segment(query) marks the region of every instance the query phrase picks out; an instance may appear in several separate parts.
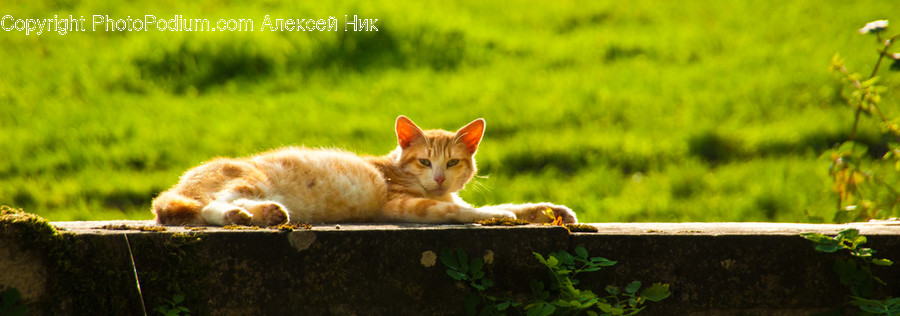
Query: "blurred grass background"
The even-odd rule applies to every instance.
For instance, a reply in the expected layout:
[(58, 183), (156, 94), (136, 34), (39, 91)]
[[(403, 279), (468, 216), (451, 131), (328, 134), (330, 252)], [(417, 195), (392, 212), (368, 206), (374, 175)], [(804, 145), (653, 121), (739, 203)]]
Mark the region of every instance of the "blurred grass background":
[[(784, 221), (817, 222), (831, 219), (836, 211), (826, 162), (816, 157), (848, 136), (852, 125), (852, 110), (843, 103), (840, 83), (826, 70), (834, 53), (840, 52), (852, 70), (868, 74), (876, 56), (872, 39), (855, 31), (871, 20), (899, 18), (900, 2), (892, 1), (601, 1), (349, 1), (338, 4), (321, 1), (264, 1), (249, 4), (208, 1), (162, 1), (152, 4), (97, 0), (54, 1), (16, 1), (0, 11), (17, 19), (104, 14), (116, 19), (152, 14), (159, 18), (254, 19), (254, 32), (74, 32), (64, 35), (0, 31), (0, 204), (9, 204), (54, 220), (150, 219), (149, 203), (155, 195), (174, 184), (186, 169), (216, 156), (239, 156), (290, 144), (338, 147), (361, 153), (382, 154), (394, 148), (393, 119), (403, 113), (425, 128), (455, 129), (479, 116), (487, 119), (487, 133), (477, 156), (482, 176), (461, 195), (475, 205), (546, 200), (572, 207), (583, 221)], [(274, 18), (336, 18), (342, 23), (345, 14), (378, 19), (378, 32), (259, 32), (266, 14)], [(889, 79), (884, 109), (894, 117), (898, 115), (897, 81)], [(884, 148), (876, 126), (863, 125), (860, 139), (874, 148)]]

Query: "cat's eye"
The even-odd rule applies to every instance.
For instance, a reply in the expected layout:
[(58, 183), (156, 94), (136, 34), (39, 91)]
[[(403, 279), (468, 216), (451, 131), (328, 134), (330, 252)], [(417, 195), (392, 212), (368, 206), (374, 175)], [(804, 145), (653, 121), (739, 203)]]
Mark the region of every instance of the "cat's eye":
[(429, 167), (431, 166), (431, 162), (427, 159), (419, 159), (419, 162), (423, 165), (427, 167)]
[(458, 159), (452, 159), (448, 161), (446, 165), (448, 168), (456, 165), (460, 162), (459, 161)]

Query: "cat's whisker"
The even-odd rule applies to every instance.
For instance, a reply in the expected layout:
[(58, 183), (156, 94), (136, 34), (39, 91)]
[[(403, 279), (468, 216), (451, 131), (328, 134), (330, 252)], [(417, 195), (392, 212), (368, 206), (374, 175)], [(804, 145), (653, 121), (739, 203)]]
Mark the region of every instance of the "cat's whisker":
[(491, 191), (493, 188), (484, 182), (483, 179), (487, 179), (490, 177), (487, 175), (481, 176), (477, 174), (468, 185), (468, 188), (479, 194), (482, 198), (486, 197), (487, 192)]

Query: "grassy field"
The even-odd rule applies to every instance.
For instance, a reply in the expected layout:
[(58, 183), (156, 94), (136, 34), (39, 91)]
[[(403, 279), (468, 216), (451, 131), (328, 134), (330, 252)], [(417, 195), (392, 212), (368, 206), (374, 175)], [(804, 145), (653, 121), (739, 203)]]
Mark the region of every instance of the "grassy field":
[[(218, 5), (219, 1), (163, 1), (152, 5), (88, 0), (76, 1), (21, 1), (0, 11), (17, 19), (85, 16), (87, 32), (30, 34), (0, 30), (0, 201), (55, 220), (150, 219), (150, 199), (176, 182), (183, 170), (216, 156), (236, 156), (291, 144), (338, 147), (362, 153), (383, 154), (394, 148), (393, 120), (402, 113), (426, 128), (454, 129), (480, 116), (487, 120), (486, 136), (477, 156), (482, 176), (462, 196), (475, 204), (536, 201), (550, 201), (571, 206), (583, 221), (830, 221), (836, 210), (827, 163), (817, 156), (849, 136), (853, 113), (843, 102), (840, 83), (827, 70), (832, 56), (839, 51), (853, 71), (869, 72), (876, 56), (872, 39), (855, 31), (876, 18), (900, 22), (900, 2), (894, 1), (607, 1), (427, 1), (393, 2), (361, 1), (333, 4), (322, 1), (263, 1), (256, 5)], [(94, 13), (120, 19), (151, 14), (159, 18), (253, 19), (253, 32), (110, 32), (89, 30)], [(261, 32), (263, 18), (338, 18), (356, 14), (361, 18), (377, 18), (378, 32)], [(885, 111), (900, 117), (897, 78), (886, 78)], [(879, 145), (877, 125), (864, 125), (861, 139)]]

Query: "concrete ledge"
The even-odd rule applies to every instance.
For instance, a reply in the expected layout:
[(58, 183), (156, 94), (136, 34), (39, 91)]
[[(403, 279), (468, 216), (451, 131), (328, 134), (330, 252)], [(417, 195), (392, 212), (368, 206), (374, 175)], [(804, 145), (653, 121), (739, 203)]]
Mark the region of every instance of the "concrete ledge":
[[(309, 229), (286, 231), (271, 229), (248, 230), (168, 227), (163, 231), (148, 231), (154, 224), (146, 221), (117, 221), (109, 222), (51, 222), (63, 234), (50, 238), (18, 226), (0, 232), (0, 291), (13, 287), (20, 290), (32, 314), (143, 314), (134, 274), (136, 268), (148, 312), (176, 294), (187, 295), (184, 305), (197, 314), (415, 314), (461, 314), (469, 289), (447, 277), (444, 266), (432, 256), (444, 248), (463, 248), (471, 256), (482, 256), (493, 261), (487, 265), (488, 276), (496, 282), (494, 293), (526, 299), (530, 294), (528, 283), (533, 279), (545, 280), (546, 272), (532, 256), (584, 245), (592, 256), (601, 256), (620, 262), (608, 269), (581, 277), (583, 287), (601, 291), (606, 284), (624, 285), (633, 280), (670, 283), (673, 296), (649, 306), (641, 315), (798, 315), (838, 308), (845, 304), (847, 292), (830, 268), (836, 256), (813, 252), (812, 243), (798, 236), (802, 232), (834, 233), (853, 226), (869, 237), (869, 246), (896, 262), (900, 253), (900, 222), (891, 222), (826, 225), (766, 223), (611, 223), (591, 224), (600, 230), (595, 233), (569, 233), (565, 228), (533, 225), (511, 227), (468, 225), (314, 225)], [(877, 268), (875, 272), (895, 288), (900, 285), (900, 267)]]

